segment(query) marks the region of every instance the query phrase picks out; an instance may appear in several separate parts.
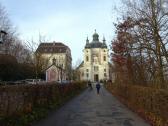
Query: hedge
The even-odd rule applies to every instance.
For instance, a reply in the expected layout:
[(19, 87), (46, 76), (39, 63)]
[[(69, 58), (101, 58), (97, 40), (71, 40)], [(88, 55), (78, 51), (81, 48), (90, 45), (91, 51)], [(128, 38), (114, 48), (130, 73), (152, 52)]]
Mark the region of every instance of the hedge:
[(168, 126), (168, 90), (160, 89), (156, 89), (149, 87), (145, 87), (136, 85), (132, 85), (116, 84), (108, 83), (107, 85), (106, 83), (106, 88), (116, 96), (130, 108), (138, 113), (147, 120), (154, 126)]
[(74, 96), (82, 91), (86, 87), (86, 83), (84, 82), (73, 82), (75, 83), (67, 84), (62, 84), (64, 85), (53, 83), (44, 84), (32, 85), (20, 85), (0, 86), (0, 125), (3, 126), (23, 126), (28, 124), (32, 122), (33, 121), (46, 116), (48, 111), (49, 110), (54, 109), (63, 104), (68, 100)]

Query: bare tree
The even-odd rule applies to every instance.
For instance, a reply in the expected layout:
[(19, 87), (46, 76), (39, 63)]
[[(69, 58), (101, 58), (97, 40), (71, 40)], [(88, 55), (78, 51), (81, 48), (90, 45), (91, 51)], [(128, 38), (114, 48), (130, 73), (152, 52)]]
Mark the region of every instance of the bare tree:
[(17, 29), (12, 24), (8, 16), (6, 9), (0, 4), (0, 30), (2, 30), (6, 32), (7, 34), (4, 38), (3, 44), (1, 44), (0, 48), (1, 52), (5, 53), (3, 54), (8, 54), (14, 56), (18, 61), (19, 62), (26, 62), (30, 60), (30, 53), (28, 49), (23, 45), (21, 40), (20, 40), (18, 36), (19, 36), (17, 32)]
[[(136, 0), (138, 1), (123, 0), (124, 6), (125, 4), (126, 13), (123, 14), (124, 20), (130, 23), (129, 27), (126, 23), (126, 22), (121, 25), (127, 25), (127, 31), (124, 33), (128, 32), (127, 33), (131, 34), (133, 38), (131, 48), (127, 50), (131, 51), (131, 54), (134, 58), (131, 60), (135, 60), (135, 56), (137, 56), (140, 58), (135, 61), (138, 61), (134, 66), (140, 67), (143, 72), (142, 71), (141, 75), (146, 74), (146, 76), (150, 76), (148, 79), (151, 77), (153, 81), (163, 87), (164, 87), (164, 73), (163, 69), (165, 68), (168, 63), (168, 12), (168, 8), (165, 6), (168, 5), (168, 1), (164, 0)], [(130, 37), (126, 37), (126, 38), (128, 42)], [(144, 63), (147, 66), (142, 67)]]
[(79, 69), (81, 64), (82, 64), (82, 60), (80, 59), (78, 59), (75, 64), (72, 68), (72, 79), (75, 80), (80, 80), (80, 74), (81, 74)]
[(26, 47), (30, 50), (32, 59), (32, 63), (34, 67), (33, 66), (34, 70), (35, 73), (36, 77), (37, 78), (41, 78), (41, 74), (42, 76), (45, 72), (45, 71), (49, 64), (53, 55), (52, 53), (49, 57), (44, 57), (42, 52), (39, 50), (38, 49), (39, 45), (42, 43), (47, 41), (46, 38), (47, 37), (41, 36), (39, 33), (39, 37), (38, 41), (34, 41), (33, 39), (30, 41), (25, 42)]

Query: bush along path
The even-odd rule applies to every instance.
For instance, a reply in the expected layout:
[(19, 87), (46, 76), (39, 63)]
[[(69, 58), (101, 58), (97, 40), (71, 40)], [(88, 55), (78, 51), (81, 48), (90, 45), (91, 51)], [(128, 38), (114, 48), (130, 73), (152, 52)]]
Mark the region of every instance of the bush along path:
[(1, 86), (0, 89), (0, 118), (0, 126), (28, 126), (32, 125), (32, 122), (34, 122), (46, 117), (47, 115), (53, 111), (55, 111), (72, 98), (80, 93), (85, 89), (86, 89), (86, 82), (75, 82), (73, 83), (64, 85), (60, 85), (52, 83), (43, 85), (25, 85), (5, 86)]
[(100, 94), (97, 94), (94, 83), (93, 86), (93, 90), (88, 89), (86, 90), (81, 94), (70, 101), (58, 110), (49, 115), (47, 118), (31, 126), (150, 126), (149, 124), (142, 119), (136, 114), (131, 111), (117, 100), (117, 99), (102, 86), (101, 85)]
[(131, 109), (137, 113), (146, 120), (153, 126), (168, 126), (168, 91), (165, 89), (157, 89), (150, 87), (145, 87), (137, 85), (121, 84), (108, 83), (107, 85), (106, 83), (106, 88), (123, 103), (125, 104)]

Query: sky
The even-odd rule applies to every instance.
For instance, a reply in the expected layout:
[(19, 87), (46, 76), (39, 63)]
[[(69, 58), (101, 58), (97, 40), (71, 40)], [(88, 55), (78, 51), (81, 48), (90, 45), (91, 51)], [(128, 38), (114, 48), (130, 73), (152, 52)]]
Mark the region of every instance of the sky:
[(33, 40), (38, 42), (39, 34), (44, 37), (47, 42), (51, 42), (55, 41), (58, 42), (62, 42), (66, 45), (71, 49), (72, 62), (74, 66), (78, 61), (83, 59), (83, 51), (86, 41), (87, 35), (91, 42), (93, 33), (94, 35), (95, 28), (99, 35), (99, 39), (102, 40), (104, 35), (107, 45), (110, 45), (111, 41), (115, 35), (115, 28), (113, 23), (117, 21), (118, 16), (114, 8), (120, 4), (120, 0), (60, 0), (0, 0), (1, 4), (5, 7), (12, 22), (17, 28), (18, 33), (20, 38), (24, 41), (29, 41)]

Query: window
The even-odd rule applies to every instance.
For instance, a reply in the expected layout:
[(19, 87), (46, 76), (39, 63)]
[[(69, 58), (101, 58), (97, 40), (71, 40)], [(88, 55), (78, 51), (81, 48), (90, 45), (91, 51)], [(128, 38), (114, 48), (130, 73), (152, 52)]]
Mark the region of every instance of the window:
[(86, 69), (86, 72), (89, 72), (89, 69)]
[(105, 78), (107, 76), (105, 72), (104, 75)]
[(103, 51), (106, 52), (106, 50)]
[(104, 72), (106, 72), (106, 69), (104, 69)]
[(98, 71), (99, 67), (98, 66), (94, 66), (94, 71)]
[(89, 61), (89, 57), (87, 55), (86, 57), (86, 61)]
[(93, 57), (93, 62), (97, 63), (98, 61), (98, 57), (96, 56)]
[(88, 72), (86, 75), (87, 79), (89, 76)]
[(106, 60), (106, 56), (105, 55), (103, 59), (104, 59), (105, 62)]

